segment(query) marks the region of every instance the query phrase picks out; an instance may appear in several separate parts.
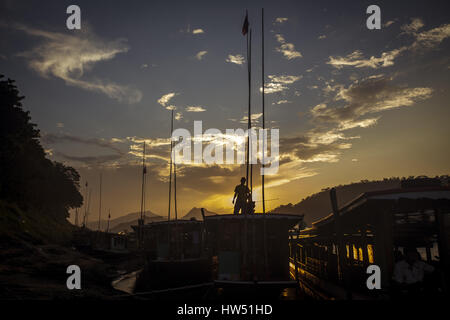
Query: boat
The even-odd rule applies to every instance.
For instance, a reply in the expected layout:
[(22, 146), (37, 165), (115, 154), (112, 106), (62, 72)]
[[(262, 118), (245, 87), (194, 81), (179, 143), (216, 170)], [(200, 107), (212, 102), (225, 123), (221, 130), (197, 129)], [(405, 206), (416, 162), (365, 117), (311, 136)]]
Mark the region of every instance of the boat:
[(288, 288), (297, 288), (298, 282), (290, 277), (289, 268), (289, 257), (288, 230), (303, 222), (303, 215), (270, 213), (237, 214), (204, 216), (207, 233), (207, 247), (211, 261), (215, 264), (213, 275), (214, 285), (222, 297), (232, 297), (241, 296), (259, 298), (277, 298), (282, 290)]
[[(290, 233), (290, 268), (292, 275), (296, 276), (302, 289), (309, 295), (318, 299), (388, 299), (395, 298), (395, 287), (392, 279), (394, 266), (406, 247), (416, 247), (423, 261), (435, 267), (436, 274), (426, 281), (433, 284), (429, 297), (447, 295), (450, 282), (450, 236), (450, 188), (446, 186), (409, 186), (404, 184), (402, 188), (364, 193), (339, 209), (334, 203), (335, 212), (313, 223), (311, 228)], [(368, 276), (367, 270), (370, 265), (378, 266), (381, 271), (381, 286), (378, 290), (369, 289), (366, 283)], [(332, 204), (336, 198), (332, 196)]]
[[(139, 247), (144, 257), (144, 268), (137, 276), (135, 290), (137, 294), (147, 292), (153, 295), (157, 292), (167, 295), (175, 294), (199, 285), (200, 290), (204, 288), (203, 284), (210, 283), (211, 265), (204, 253), (204, 223), (194, 219), (188, 220), (178, 219), (177, 213), (176, 174), (176, 164), (173, 151), (173, 145), (171, 141), (170, 154), (171, 154), (169, 184), (169, 199), (168, 220), (164, 221), (145, 224), (142, 217), (137, 226), (131, 226), (139, 237)], [(173, 190), (175, 217), (171, 221), (172, 186)], [(171, 133), (173, 130), (173, 123), (174, 115), (172, 109), (171, 116)], [(172, 183), (172, 171), (173, 175), (173, 186)], [(143, 206), (141, 201), (141, 212)], [(143, 179), (143, 189), (145, 184)], [(143, 166), (145, 171), (144, 159)], [(143, 198), (145, 193), (143, 190)]]

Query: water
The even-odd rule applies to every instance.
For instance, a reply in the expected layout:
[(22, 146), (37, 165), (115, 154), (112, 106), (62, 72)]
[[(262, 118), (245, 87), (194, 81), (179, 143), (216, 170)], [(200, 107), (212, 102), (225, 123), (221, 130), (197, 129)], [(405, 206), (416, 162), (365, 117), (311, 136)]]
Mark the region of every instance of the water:
[(122, 275), (117, 279), (112, 282), (112, 286), (117, 290), (122, 291), (126, 293), (133, 294), (134, 292), (135, 285), (137, 276), (138, 273), (142, 271), (143, 270), (138, 270), (133, 272), (124, 274)]

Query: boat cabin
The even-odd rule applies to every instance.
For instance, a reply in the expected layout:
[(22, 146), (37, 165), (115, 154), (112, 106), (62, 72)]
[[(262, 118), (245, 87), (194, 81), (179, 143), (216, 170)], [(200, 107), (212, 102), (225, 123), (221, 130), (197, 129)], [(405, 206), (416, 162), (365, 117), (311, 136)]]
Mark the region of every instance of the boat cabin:
[[(202, 256), (203, 244), (203, 221), (191, 220), (176, 220), (156, 222), (149, 223), (142, 226), (142, 247), (155, 259), (185, 259), (198, 258)], [(139, 233), (139, 226), (132, 226), (137, 234)]]
[(277, 214), (220, 215), (204, 216), (207, 233), (207, 241), (208, 251), (212, 259), (218, 263), (216, 273), (213, 277), (217, 280), (236, 281), (289, 280), (289, 269), (288, 260), (289, 256), (288, 235), (288, 230), (303, 220), (303, 216), (299, 215)]

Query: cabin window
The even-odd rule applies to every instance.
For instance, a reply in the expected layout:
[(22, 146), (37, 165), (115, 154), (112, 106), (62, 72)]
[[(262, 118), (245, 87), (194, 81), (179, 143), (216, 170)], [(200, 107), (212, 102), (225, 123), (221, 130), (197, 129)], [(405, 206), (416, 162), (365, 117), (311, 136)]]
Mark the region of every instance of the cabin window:
[(362, 261), (364, 260), (363, 255), (363, 249), (360, 247), (358, 248), (359, 260)]
[(353, 251), (353, 260), (358, 260), (358, 251), (355, 245), (354, 244), (352, 245)]
[(346, 256), (349, 260), (350, 258), (350, 248), (348, 244), (346, 246)]
[(369, 244), (367, 246), (367, 250), (369, 263), (374, 263), (374, 256), (373, 249), (373, 245)]

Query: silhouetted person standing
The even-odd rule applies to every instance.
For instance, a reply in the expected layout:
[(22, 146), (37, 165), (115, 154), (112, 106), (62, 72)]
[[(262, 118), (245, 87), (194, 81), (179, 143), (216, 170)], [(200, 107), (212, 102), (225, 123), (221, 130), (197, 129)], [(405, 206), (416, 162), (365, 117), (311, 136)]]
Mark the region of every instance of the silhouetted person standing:
[(234, 214), (239, 214), (240, 210), (242, 214), (245, 213), (247, 199), (250, 193), (250, 191), (246, 185), (245, 186), (246, 178), (242, 177), (241, 180), (241, 184), (236, 186), (235, 188), (233, 200), (234, 206)]

